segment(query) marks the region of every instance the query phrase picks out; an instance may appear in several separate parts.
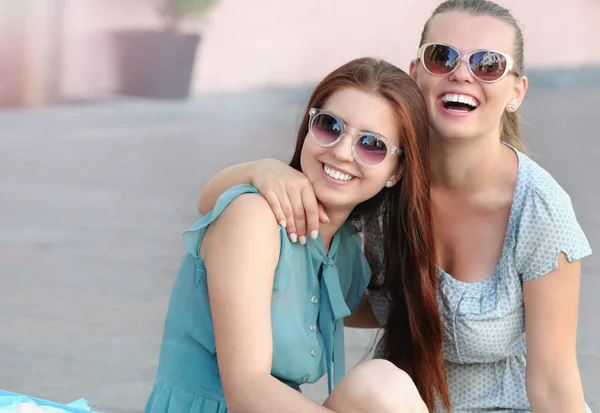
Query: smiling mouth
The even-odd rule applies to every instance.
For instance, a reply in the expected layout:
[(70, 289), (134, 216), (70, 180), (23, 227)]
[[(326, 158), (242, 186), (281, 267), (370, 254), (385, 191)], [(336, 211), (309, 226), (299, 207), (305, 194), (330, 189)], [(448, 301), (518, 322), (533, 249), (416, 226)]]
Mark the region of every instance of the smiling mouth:
[(458, 94), (452, 94), (448, 93), (443, 95), (440, 99), (444, 108), (450, 110), (458, 112), (471, 112), (479, 106), (479, 102), (474, 98), (470, 96), (466, 95)]
[(335, 180), (337, 180), (343, 182), (348, 182), (357, 178), (353, 176), (342, 172), (335, 169), (323, 163), (323, 171), (324, 171), (326, 175)]

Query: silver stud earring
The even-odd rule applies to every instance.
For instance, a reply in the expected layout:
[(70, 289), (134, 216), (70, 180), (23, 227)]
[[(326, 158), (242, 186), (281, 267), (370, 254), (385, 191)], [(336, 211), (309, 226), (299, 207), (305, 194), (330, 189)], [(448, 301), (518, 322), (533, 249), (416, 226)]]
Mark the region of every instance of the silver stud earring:
[(385, 182), (385, 187), (387, 188), (391, 188), (393, 186), (393, 182), (390, 180), (389, 180)]
[(515, 104), (511, 103), (507, 105), (507, 107), (512, 110), (516, 110), (517, 108)]

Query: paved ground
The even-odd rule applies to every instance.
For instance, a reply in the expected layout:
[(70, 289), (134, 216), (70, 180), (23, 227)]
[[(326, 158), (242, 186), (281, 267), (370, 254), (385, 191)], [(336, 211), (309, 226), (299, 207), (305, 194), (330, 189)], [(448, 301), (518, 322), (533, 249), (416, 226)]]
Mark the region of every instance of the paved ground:
[[(197, 218), (195, 204), (205, 180), (218, 170), (230, 164), (265, 156), (287, 159), (291, 154), (299, 109), (307, 100), (306, 90), (205, 97), (184, 103), (124, 101), (20, 112), (0, 111), (0, 326), (0, 388), (65, 402), (86, 396), (94, 409), (105, 412), (141, 412), (154, 377), (164, 314), (173, 279), (183, 253), (179, 233)], [(584, 262), (579, 335), (579, 360), (589, 403), (600, 413), (600, 295), (600, 190), (597, 185), (600, 178), (600, 116), (600, 89), (533, 91), (527, 98), (525, 135), (537, 160), (550, 171), (571, 194), (580, 221), (597, 253)], [(369, 332), (349, 331), (347, 337), (350, 364), (364, 356), (372, 338)], [(308, 394), (322, 400), (326, 390), (322, 383), (308, 387)]]

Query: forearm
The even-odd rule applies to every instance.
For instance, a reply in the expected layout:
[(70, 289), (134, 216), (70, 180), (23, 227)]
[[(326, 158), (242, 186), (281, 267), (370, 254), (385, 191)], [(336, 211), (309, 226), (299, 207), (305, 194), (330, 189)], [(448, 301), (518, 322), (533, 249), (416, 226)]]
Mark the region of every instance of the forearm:
[(565, 254), (561, 253), (558, 258), (559, 268), (543, 276), (524, 283), (523, 288), (527, 350), (526, 384), (528, 398), (534, 413), (552, 413), (565, 412), (582, 413), (586, 412), (581, 380), (576, 355), (576, 344), (580, 270), (580, 261), (569, 262)]
[(237, 391), (226, 392), (226, 400), (228, 408), (231, 413), (332, 413), (333, 411), (317, 403), (290, 387), (271, 376), (249, 379), (245, 378), (236, 383)]
[(576, 373), (557, 375), (548, 380), (540, 379), (536, 380), (532, 377), (527, 379), (527, 390), (529, 400), (533, 413), (562, 413), (566, 412), (581, 413), (585, 413), (586, 409), (580, 377), (578, 372)]
[(232, 166), (223, 170), (210, 179), (203, 189), (200, 200), (197, 207), (200, 214), (204, 215), (213, 209), (217, 200), (222, 193), (236, 185), (245, 184), (251, 184), (253, 175), (257, 161), (253, 161)]

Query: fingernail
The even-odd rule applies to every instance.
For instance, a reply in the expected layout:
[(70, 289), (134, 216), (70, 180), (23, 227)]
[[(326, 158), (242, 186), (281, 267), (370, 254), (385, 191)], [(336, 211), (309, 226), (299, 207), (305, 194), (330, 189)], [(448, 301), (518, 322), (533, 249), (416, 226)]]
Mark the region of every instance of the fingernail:
[(330, 219), (329, 219), (328, 215), (325, 214), (325, 217), (327, 221), (327, 223), (330, 223)]
[(285, 220), (281, 220), (279, 223), (281, 227), (286, 228), (286, 222)]
[(289, 237), (292, 243), (296, 243), (297, 241), (297, 235), (293, 233), (288, 235), (290, 236)]
[(318, 232), (319, 231), (315, 230), (311, 232), (311, 237), (314, 241), (315, 240), (318, 238)]
[(300, 236), (299, 238), (299, 242), (303, 245), (305, 245), (307, 240), (306, 236)]

